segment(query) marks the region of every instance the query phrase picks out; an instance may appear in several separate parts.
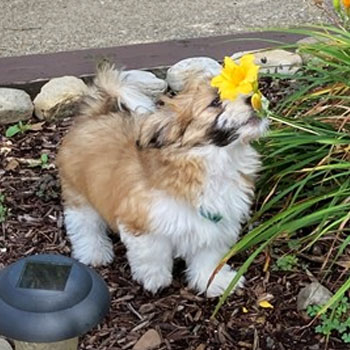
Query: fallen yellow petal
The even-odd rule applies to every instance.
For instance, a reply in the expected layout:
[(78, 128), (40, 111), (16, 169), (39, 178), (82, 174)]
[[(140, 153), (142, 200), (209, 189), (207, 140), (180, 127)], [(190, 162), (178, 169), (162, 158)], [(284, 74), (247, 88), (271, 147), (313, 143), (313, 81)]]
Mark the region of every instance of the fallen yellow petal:
[(271, 305), (267, 300), (263, 300), (259, 302), (259, 306), (263, 308), (272, 308), (272, 309), (274, 308), (273, 305)]
[(248, 313), (248, 309), (246, 307), (242, 307), (243, 314), (244, 313)]

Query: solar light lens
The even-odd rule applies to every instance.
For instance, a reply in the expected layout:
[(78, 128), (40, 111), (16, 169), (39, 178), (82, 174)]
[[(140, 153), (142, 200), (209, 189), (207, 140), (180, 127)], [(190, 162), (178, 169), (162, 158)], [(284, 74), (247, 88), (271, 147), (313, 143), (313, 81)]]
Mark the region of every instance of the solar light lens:
[(72, 266), (71, 264), (60, 264), (60, 265), (52, 263), (36, 262), (27, 262), (24, 267), (22, 275), (18, 283), (17, 287), (21, 288), (51, 290), (64, 291)]

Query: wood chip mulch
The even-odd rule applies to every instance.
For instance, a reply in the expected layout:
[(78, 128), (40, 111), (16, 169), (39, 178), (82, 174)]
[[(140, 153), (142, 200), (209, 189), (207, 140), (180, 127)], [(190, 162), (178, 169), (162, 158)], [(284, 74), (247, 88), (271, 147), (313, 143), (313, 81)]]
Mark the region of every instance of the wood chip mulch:
[[(316, 350), (325, 348), (322, 337), (314, 333), (313, 327), (309, 326), (310, 318), (296, 311), (296, 297), (299, 291), (309, 280), (305, 273), (298, 271), (290, 273), (273, 271), (264, 273), (265, 255), (261, 255), (254, 263), (246, 275), (247, 283), (243, 292), (231, 296), (219, 312), (215, 320), (209, 319), (218, 300), (209, 300), (187, 289), (183, 274), (184, 264), (180, 261), (176, 263), (173, 283), (171, 287), (154, 296), (146, 292), (136, 283), (132, 281), (123, 246), (115, 235), (115, 260), (110, 266), (97, 269), (109, 286), (111, 297), (110, 313), (102, 323), (82, 338), (80, 349), (117, 350), (133, 349), (139, 338), (149, 329), (154, 329), (161, 336), (161, 345), (156, 349), (169, 350), (232, 350), (237, 349)], [(0, 269), (22, 257), (39, 253), (58, 253), (69, 256), (71, 248), (64, 231), (60, 193), (60, 187), (54, 162), (57, 149), (72, 120), (68, 118), (57, 122), (40, 124), (36, 119), (28, 122), (36, 125), (36, 130), (23, 133), (10, 138), (4, 138), (6, 127), (0, 127), (0, 191), (5, 197), (4, 204), (8, 211), (6, 220), (0, 224)], [(274, 309), (264, 309), (258, 306), (257, 301), (267, 294)], [(329, 349), (346, 349), (345, 345), (336, 339), (330, 339)], [(42, 165), (31, 160), (38, 160), (43, 153), (48, 154), (49, 158), (48, 164)], [(249, 251), (235, 258), (232, 264), (238, 266), (248, 256)]]

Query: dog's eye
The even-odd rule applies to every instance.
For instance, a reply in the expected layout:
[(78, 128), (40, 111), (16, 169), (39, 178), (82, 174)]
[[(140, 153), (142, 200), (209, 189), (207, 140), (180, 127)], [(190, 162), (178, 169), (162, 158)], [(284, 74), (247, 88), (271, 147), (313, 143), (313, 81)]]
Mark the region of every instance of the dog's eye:
[(208, 107), (220, 107), (222, 104), (222, 102), (219, 97), (216, 97), (209, 105)]

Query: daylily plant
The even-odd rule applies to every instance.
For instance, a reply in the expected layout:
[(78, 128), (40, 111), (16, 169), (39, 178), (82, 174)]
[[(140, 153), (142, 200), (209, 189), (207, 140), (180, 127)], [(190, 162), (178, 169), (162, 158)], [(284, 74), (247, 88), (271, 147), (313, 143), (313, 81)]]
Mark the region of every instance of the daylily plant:
[(258, 88), (258, 78), (259, 66), (254, 63), (254, 55), (250, 54), (247, 54), (241, 57), (239, 64), (235, 63), (233, 59), (229, 57), (224, 57), (224, 66), (220, 74), (212, 79), (211, 86), (218, 88), (221, 100), (234, 100), (241, 94), (247, 95), (252, 94), (251, 104), (254, 109), (261, 112), (262, 106), (262, 95)]
[[(333, 0), (333, 6), (335, 10), (342, 19), (346, 21), (349, 19), (350, 15), (350, 0)], [(344, 15), (345, 13), (345, 17)]]

